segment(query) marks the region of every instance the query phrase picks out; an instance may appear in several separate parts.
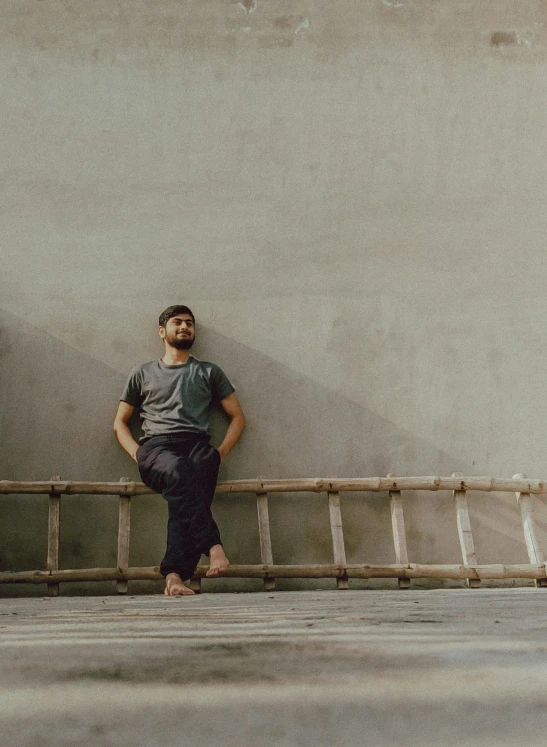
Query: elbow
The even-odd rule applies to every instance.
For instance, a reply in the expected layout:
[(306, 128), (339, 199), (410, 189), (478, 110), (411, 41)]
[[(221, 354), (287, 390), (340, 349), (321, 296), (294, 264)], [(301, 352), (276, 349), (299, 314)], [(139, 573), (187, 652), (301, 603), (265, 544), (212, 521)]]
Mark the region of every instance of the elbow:
[(242, 433), (245, 427), (246, 423), (244, 415), (242, 413), (238, 413), (231, 416), (230, 421), (230, 427), (235, 429), (239, 435)]

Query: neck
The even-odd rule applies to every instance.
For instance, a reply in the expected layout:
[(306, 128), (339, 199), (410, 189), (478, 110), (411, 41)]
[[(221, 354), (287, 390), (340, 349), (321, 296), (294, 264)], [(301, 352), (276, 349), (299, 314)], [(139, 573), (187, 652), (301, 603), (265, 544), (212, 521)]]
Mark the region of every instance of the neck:
[(190, 350), (180, 350), (166, 345), (164, 355), (161, 360), (167, 365), (173, 365), (184, 364), (189, 360), (190, 356)]

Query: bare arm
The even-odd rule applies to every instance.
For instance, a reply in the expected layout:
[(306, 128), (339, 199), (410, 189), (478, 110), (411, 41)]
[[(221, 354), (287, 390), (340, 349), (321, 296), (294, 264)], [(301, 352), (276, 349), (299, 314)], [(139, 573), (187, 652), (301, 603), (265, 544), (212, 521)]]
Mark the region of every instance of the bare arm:
[(243, 432), (245, 425), (245, 419), (235, 393), (232, 393), (221, 401), (221, 406), (230, 419), (230, 423), (228, 427), (223, 440), (218, 449), (223, 461), (237, 442)]
[(135, 441), (129, 428), (128, 423), (135, 410), (135, 407), (123, 401), (120, 401), (117, 413), (114, 422), (113, 428), (119, 442), (126, 452), (136, 461), (136, 454), (139, 444)]

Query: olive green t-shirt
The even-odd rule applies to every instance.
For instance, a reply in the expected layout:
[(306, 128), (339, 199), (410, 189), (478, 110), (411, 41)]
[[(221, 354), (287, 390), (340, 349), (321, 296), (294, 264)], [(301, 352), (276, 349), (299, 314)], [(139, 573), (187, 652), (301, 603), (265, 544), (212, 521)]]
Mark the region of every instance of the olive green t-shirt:
[(232, 385), (220, 367), (213, 363), (201, 361), (191, 356), (186, 363), (178, 365), (168, 365), (159, 360), (154, 360), (137, 366), (132, 370), (120, 399), (140, 410), (145, 439), (157, 435), (165, 435), (184, 432), (209, 434), (209, 410), (212, 403), (219, 402), (235, 391)]

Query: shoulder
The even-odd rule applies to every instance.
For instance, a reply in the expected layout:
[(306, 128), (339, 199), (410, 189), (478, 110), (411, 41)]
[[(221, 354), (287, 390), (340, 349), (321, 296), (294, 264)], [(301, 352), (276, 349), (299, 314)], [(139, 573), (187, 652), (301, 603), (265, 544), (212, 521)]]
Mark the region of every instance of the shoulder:
[(139, 365), (138, 368), (143, 371), (147, 371), (156, 370), (159, 368), (159, 364), (158, 359), (155, 359)]
[(208, 361), (203, 361), (196, 358), (192, 357), (192, 360), (198, 368), (209, 376), (225, 375), (220, 366), (212, 362)]
[(200, 376), (204, 378), (207, 382), (214, 399), (219, 400), (223, 399), (235, 391), (234, 387), (222, 369), (216, 364), (209, 361), (198, 361), (200, 368)]
[(135, 364), (131, 370), (129, 376), (129, 378), (142, 380), (151, 374), (158, 367), (157, 360), (153, 360), (145, 363)]
[(143, 363), (139, 364), (135, 364), (132, 369), (132, 373), (141, 372), (147, 372), (153, 369), (158, 367), (158, 362), (156, 359)]

